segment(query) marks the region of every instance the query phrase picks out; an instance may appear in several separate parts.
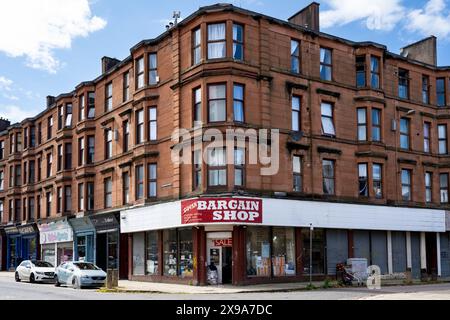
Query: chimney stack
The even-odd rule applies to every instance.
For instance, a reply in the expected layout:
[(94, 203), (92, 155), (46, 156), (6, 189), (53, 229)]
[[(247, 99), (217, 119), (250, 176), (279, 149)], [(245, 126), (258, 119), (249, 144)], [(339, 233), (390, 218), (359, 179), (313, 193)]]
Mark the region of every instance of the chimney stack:
[(119, 63), (120, 63), (120, 59), (119, 61), (118, 59), (105, 56), (104, 56), (101, 61), (102, 63), (102, 74), (105, 74)]
[(429, 37), (421, 40), (415, 43), (409, 45), (401, 49), (401, 56), (428, 64), (430, 65), (437, 66), (437, 39), (434, 35)]
[(6, 130), (10, 125), (10, 121), (7, 119), (5, 119), (1, 117), (0, 120), (0, 132)]
[(320, 32), (320, 21), (319, 17), (320, 11), (320, 4), (316, 2), (312, 2), (311, 4), (304, 8), (294, 15), (287, 20), (291, 23), (298, 25), (311, 30), (315, 32)]
[(46, 97), (46, 107), (49, 108), (56, 102), (56, 98), (54, 96), (50, 96), (50, 95)]

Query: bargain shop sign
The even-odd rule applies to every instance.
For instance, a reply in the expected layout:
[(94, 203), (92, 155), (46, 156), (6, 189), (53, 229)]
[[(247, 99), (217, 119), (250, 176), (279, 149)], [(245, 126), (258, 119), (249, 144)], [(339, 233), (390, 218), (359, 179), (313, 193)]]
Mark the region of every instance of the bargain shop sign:
[(181, 204), (181, 224), (206, 223), (234, 223), (257, 224), (262, 224), (262, 199), (236, 198), (201, 198), (197, 199), (183, 200)]

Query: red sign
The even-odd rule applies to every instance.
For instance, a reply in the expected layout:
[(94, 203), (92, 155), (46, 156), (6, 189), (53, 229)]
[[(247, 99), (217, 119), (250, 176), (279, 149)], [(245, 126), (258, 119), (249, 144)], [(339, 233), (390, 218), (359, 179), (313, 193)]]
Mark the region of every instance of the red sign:
[(181, 206), (181, 216), (182, 224), (205, 223), (234, 223), (257, 224), (262, 223), (262, 199), (238, 198), (198, 198), (200, 199), (183, 200)]
[(229, 239), (214, 239), (214, 246), (219, 247), (231, 247), (232, 245), (232, 238), (227, 238)]

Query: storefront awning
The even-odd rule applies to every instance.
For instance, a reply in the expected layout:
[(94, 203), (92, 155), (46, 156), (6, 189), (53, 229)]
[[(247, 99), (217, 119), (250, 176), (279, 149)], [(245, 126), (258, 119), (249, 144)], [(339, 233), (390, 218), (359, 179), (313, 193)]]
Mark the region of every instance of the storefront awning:
[(69, 220), (69, 223), (72, 227), (74, 233), (78, 233), (85, 232), (95, 231), (95, 229), (88, 216), (85, 217), (77, 218)]

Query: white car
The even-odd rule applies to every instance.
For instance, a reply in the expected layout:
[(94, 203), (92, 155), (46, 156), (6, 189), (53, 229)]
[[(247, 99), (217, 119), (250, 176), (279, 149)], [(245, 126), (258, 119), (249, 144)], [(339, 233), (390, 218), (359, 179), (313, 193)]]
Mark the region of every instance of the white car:
[(24, 260), (16, 269), (15, 274), (15, 278), (16, 282), (20, 282), (22, 280), (27, 280), (31, 283), (38, 282), (44, 282), (46, 281), (53, 282), (55, 272), (55, 268), (52, 264), (45, 261), (35, 260)]
[(73, 286), (74, 289), (80, 289), (83, 287), (99, 287), (104, 286), (107, 274), (101, 269), (92, 263), (86, 262), (65, 262), (60, 265), (56, 270), (55, 277), (55, 286), (60, 286), (61, 284)]

